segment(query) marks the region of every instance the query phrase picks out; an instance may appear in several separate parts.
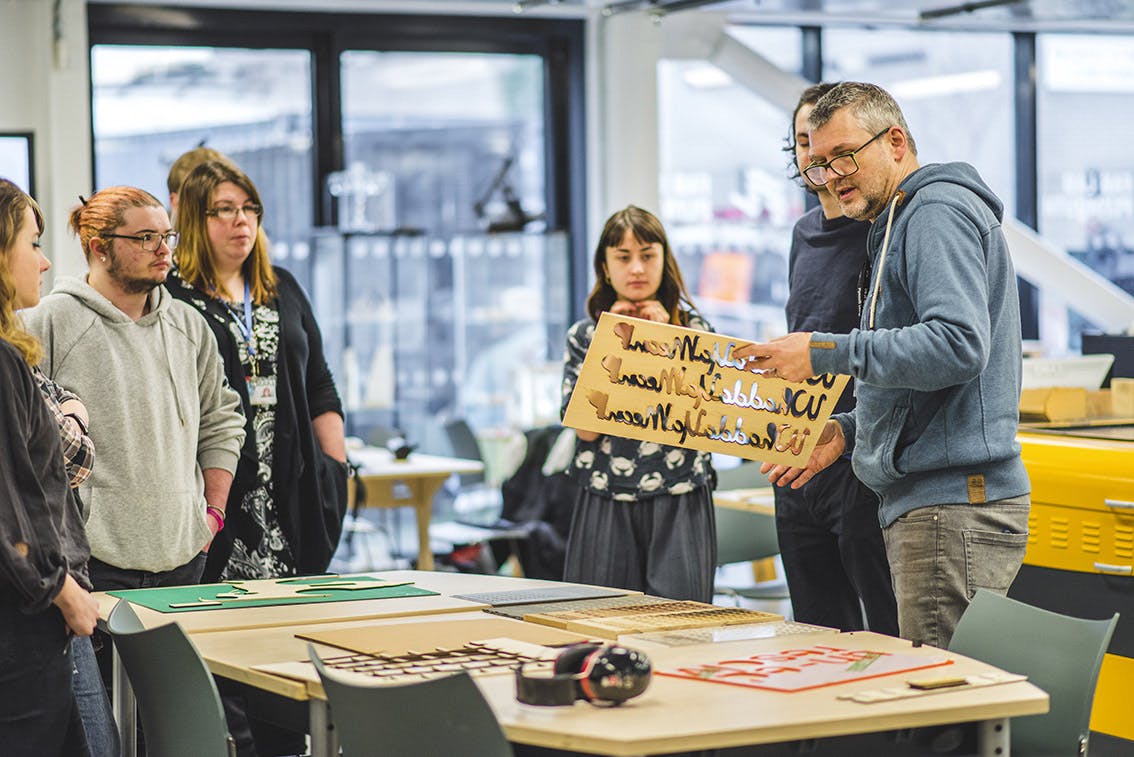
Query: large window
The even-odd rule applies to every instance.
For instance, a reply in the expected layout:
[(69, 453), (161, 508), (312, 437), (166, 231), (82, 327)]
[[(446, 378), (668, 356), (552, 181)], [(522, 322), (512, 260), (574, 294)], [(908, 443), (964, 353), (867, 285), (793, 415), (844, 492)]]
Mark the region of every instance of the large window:
[[(698, 307), (717, 331), (752, 338), (769, 338), (785, 332), (783, 309), (787, 294), (787, 258), (792, 224), (803, 211), (804, 192), (788, 178), (789, 156), (783, 151), (789, 131), (787, 114), (706, 61), (662, 61), (658, 69), (661, 213), (684, 277)], [(730, 34), (779, 67), (798, 73), (801, 67), (801, 37), (799, 29), (766, 27), (738, 28), (729, 29)]]
[(582, 22), (559, 20), (280, 13), (189, 8), (158, 17), (141, 6), (93, 4), (90, 8), (96, 185), (134, 184), (165, 200), (167, 168), (181, 153), (203, 142), (229, 155), (253, 178), (265, 199), (265, 223), (277, 262), (292, 269), (311, 295), (333, 372), (346, 405), (348, 432), (367, 438), (376, 425), (398, 427), (427, 450), (444, 451), (441, 426), (448, 417), (465, 417), (478, 432), (557, 421), (559, 355), (574, 296), (572, 263), (584, 223)]
[[(353, 50), (341, 55), (345, 172), (335, 176), (339, 224), (348, 234), (343, 265), (347, 282), (343, 362), (348, 408), (357, 427), (397, 425), (418, 437), (439, 430), (434, 418), (461, 416), (481, 431), (557, 422), (561, 347), (566, 328), (568, 264), (565, 237), (540, 233), (546, 228), (544, 61), (537, 55), (477, 53), (387, 52)], [(335, 249), (324, 239), (319, 250)]]
[(829, 81), (854, 80), (878, 84), (892, 94), (899, 104), (917, 144), (920, 164), (962, 161), (972, 164), (1004, 203), (1007, 217), (1015, 214), (1014, 112), (1012, 39), (1009, 34), (938, 32), (909, 32), (890, 29), (833, 28), (823, 32), (824, 78)]
[[(1134, 111), (1134, 38), (1094, 35), (1043, 35), (1037, 39), (1037, 71), (1039, 230), (1042, 235), (1126, 291), (1134, 295), (1134, 155), (1129, 148), (1129, 123)], [(1081, 331), (1091, 325), (1073, 312), (1066, 325), (1069, 346), (1077, 350)], [(1058, 313), (1045, 308), (1045, 326), (1060, 328)]]
[(96, 45), (92, 47), (91, 64), (96, 188), (122, 184), (141, 187), (165, 202), (169, 167), (180, 154), (203, 143), (230, 156), (255, 182), (265, 204), (264, 224), (284, 264), (297, 243), (303, 246), (313, 218), (311, 56), (307, 50), (275, 50), (203, 47)]
[(340, 204), (338, 223), (391, 230), (396, 228), (439, 231), (524, 230), (545, 217), (544, 66), (540, 56), (507, 54), (347, 51), (341, 56), (344, 152), (348, 175), (363, 176), (372, 195), (365, 207), (374, 217), (354, 218), (354, 212)]

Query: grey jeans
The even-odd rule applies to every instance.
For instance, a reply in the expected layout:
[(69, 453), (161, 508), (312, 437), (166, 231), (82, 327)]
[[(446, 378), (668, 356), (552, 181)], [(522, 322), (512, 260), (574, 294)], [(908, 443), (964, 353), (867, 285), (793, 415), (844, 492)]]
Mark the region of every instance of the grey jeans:
[(900, 634), (903, 638), (943, 648), (948, 645), (958, 621), (979, 587), (1005, 595), (1022, 564), (1027, 542), (1027, 522), (1031, 497), (1024, 496), (978, 505), (938, 505), (916, 509), (900, 517), (883, 531), (897, 603)]

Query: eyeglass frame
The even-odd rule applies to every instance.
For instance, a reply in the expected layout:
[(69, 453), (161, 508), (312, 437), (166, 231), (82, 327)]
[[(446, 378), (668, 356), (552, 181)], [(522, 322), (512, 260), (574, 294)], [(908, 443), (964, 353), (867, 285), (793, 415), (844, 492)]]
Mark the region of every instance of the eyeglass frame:
[[(133, 240), (139, 242), (142, 250), (151, 253), (155, 253), (159, 251), (163, 242), (171, 252), (176, 248), (179, 242), (180, 233), (172, 230), (163, 234), (155, 232), (146, 232), (136, 235), (132, 235), (109, 233), (98, 234), (99, 238), (112, 238)], [(147, 238), (152, 238), (157, 237), (159, 240), (156, 246), (151, 249), (147, 247)]]
[[(205, 211), (205, 215), (216, 219), (223, 222), (231, 222), (236, 220), (238, 214), (243, 214), (245, 218), (255, 218), (258, 222), (263, 214), (263, 206), (255, 203), (248, 203), (238, 206), (226, 206), (210, 208)], [(231, 212), (231, 217), (224, 217)]]
[[(824, 186), (831, 180), (830, 176), (821, 182), (816, 181), (808, 174), (812, 169), (820, 168), (831, 173), (840, 178), (852, 175), (861, 169), (855, 156), (894, 127), (890, 126), (876, 134), (856, 149), (837, 155), (822, 163), (813, 163), (807, 166), (801, 173), (813, 186)], [(833, 162), (849, 157), (854, 165), (854, 169), (846, 173), (842, 173), (832, 167)]]

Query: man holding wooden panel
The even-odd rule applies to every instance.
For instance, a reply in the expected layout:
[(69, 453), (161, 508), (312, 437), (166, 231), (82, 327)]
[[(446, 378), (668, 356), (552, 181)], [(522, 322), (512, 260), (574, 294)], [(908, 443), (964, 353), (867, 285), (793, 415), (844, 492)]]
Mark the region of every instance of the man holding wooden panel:
[(1002, 205), (969, 164), (958, 163), (920, 166), (904, 117), (889, 93), (874, 85), (845, 81), (819, 100), (809, 118), (811, 163), (804, 172), (813, 185), (829, 187), (847, 217), (873, 222), (867, 241), (871, 269), (864, 278), (860, 327), (849, 334), (794, 333), (768, 343), (741, 346), (733, 353), (794, 382), (819, 373), (847, 373), (858, 381), (856, 410), (829, 420), (806, 466), (764, 463), (771, 482), (798, 488), (849, 449), (856, 474), (881, 496), (880, 515), (893, 578), (902, 637), (944, 647), (977, 587), (1005, 594), (1021, 565), (1026, 545), (1030, 485), (1016, 441), (1021, 369), (1020, 315), (1014, 272), (1000, 225)]

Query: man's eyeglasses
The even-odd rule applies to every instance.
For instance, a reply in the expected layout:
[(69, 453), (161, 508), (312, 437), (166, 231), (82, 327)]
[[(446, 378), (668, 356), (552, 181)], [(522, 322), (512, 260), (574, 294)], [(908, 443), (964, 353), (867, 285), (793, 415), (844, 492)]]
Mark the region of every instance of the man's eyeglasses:
[(157, 252), (164, 241), (169, 250), (175, 249), (179, 240), (179, 233), (175, 231), (171, 231), (163, 234), (153, 232), (147, 232), (136, 235), (115, 234), (109, 233), (100, 234), (99, 236), (105, 238), (113, 238), (128, 239), (138, 241), (142, 249), (147, 252)]
[(231, 222), (236, 218), (237, 214), (242, 212), (246, 218), (250, 219), (254, 218), (258, 219), (262, 216), (263, 210), (262, 205), (250, 204), (246, 204), (242, 206), (218, 206), (205, 211), (206, 216), (213, 217), (226, 222)]
[(856, 149), (836, 156), (824, 163), (815, 163), (806, 167), (803, 171), (804, 176), (815, 186), (825, 185), (831, 179), (831, 175), (842, 177), (852, 175), (860, 169), (855, 156), (880, 137), (889, 132), (891, 127), (887, 127)]

